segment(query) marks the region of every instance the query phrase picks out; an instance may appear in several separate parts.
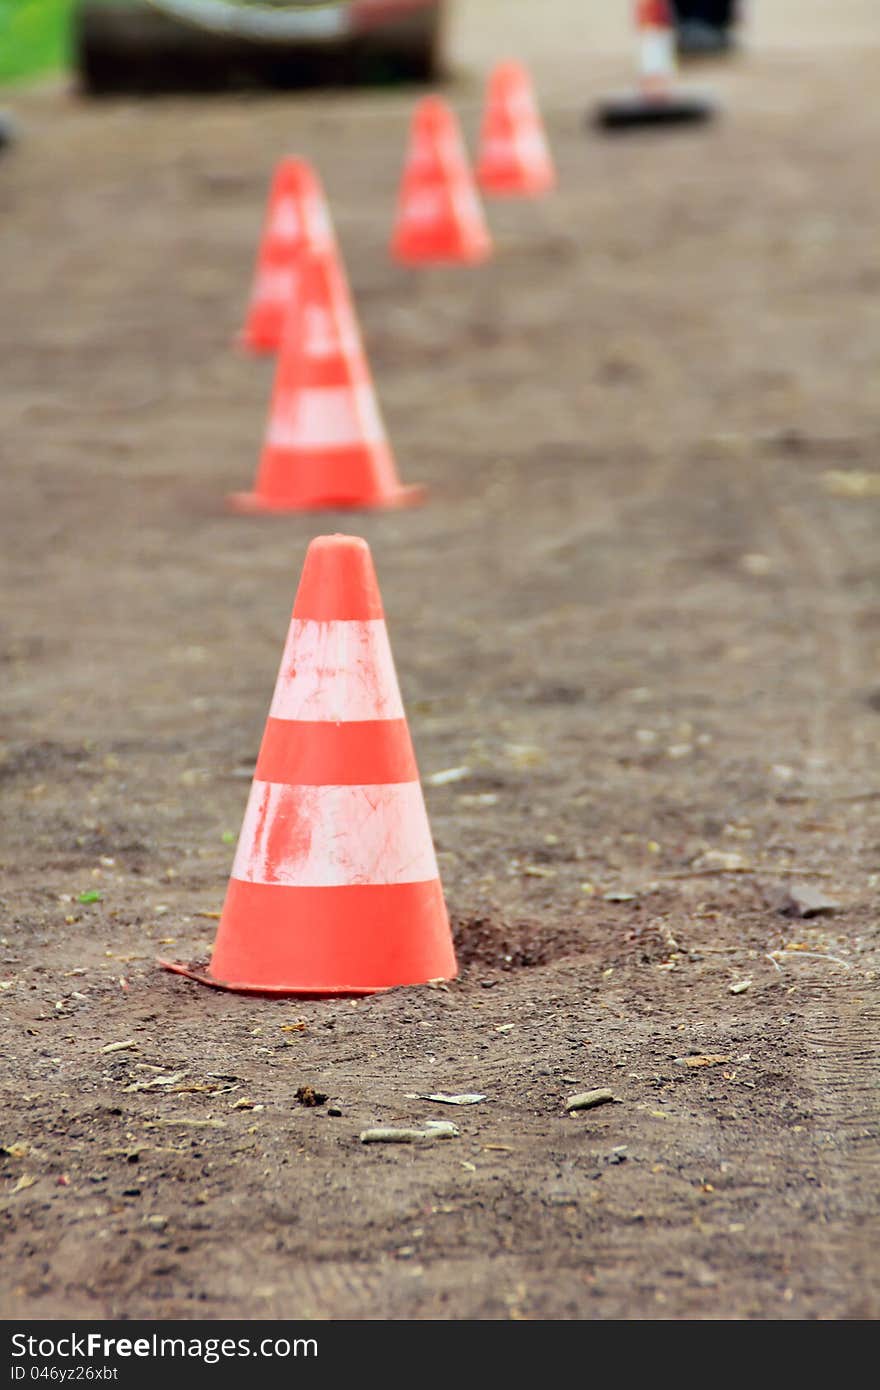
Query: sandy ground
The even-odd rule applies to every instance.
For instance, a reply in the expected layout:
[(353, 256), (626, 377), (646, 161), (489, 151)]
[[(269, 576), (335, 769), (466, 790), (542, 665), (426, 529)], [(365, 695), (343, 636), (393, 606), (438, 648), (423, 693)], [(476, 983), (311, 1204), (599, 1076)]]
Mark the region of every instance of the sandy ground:
[[(4, 459), (2, 1032), (2, 1306), (6, 1317), (835, 1318), (877, 1316), (877, 886), (880, 881), (880, 571), (877, 560), (880, 327), (876, 113), (868, 94), (880, 53), (873, 2), (809, 3), (756, 4), (750, 53), (722, 73), (703, 72), (727, 103), (714, 129), (608, 144), (582, 128), (582, 110), (631, 70), (620, 14), (585, 23), (581, 0), (558, 0), (559, 30), (533, 5), (470, 0), (453, 24), (454, 97), (473, 137), (484, 65), (510, 49), (532, 60), (560, 173), (560, 193), (540, 204), (491, 206), (498, 255), (480, 271), (403, 272), (385, 253), (411, 92), (85, 105), (55, 85), (14, 98), (27, 138), (0, 166), (3, 259), (0, 445)], [(209, 950), (305, 547), (314, 533), (353, 528), (372, 543), (422, 774), (467, 765), (466, 780), (425, 788), (463, 970), (457, 983), (354, 1001), (264, 1001), (211, 992), (155, 968), (158, 953), (196, 956)], [(382, 516), (240, 519), (224, 514), (222, 497), (252, 480), (272, 369), (232, 354), (270, 169), (290, 149), (314, 158), (328, 187), (401, 475), (432, 490), (423, 510)], [(445, 1116), (414, 1093), (485, 1092), (483, 1103), (454, 1112), (460, 1138), (416, 1149), (361, 1147), (363, 1126)], [(566, 1095), (608, 1085), (618, 1103), (569, 1119)], [(801, 919), (789, 894), (807, 886), (838, 903), (832, 913)], [(302, 1085), (324, 1092), (341, 1115), (296, 1103)]]

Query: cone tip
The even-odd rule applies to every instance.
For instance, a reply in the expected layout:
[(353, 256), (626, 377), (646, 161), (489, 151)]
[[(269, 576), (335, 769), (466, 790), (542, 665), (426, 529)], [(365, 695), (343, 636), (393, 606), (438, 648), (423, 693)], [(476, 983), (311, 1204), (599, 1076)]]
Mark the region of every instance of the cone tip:
[(364, 538), (344, 533), (335, 533), (328, 535), (324, 535), (313, 538), (308, 547), (307, 556), (327, 549), (339, 553), (350, 551), (361, 552), (369, 555), (370, 551), (368, 543)]
[(276, 167), (276, 172), (299, 173), (305, 171), (312, 172), (310, 163), (303, 157), (292, 155), (282, 156), (277, 162)]
[(360, 537), (340, 534), (315, 537), (308, 547), (293, 612), (295, 618), (325, 621), (382, 619), (384, 615), (377, 581), (368, 543)]
[(283, 156), (275, 166), (273, 182), (277, 190), (287, 189), (298, 191), (317, 185), (317, 176), (313, 167), (309, 161), (299, 156)]
[(497, 80), (501, 78), (509, 79), (514, 78), (518, 80), (528, 76), (528, 70), (522, 62), (512, 58), (507, 58), (498, 62), (492, 70), (491, 76)]
[(416, 105), (414, 115), (415, 122), (423, 128), (427, 127), (433, 129), (446, 126), (455, 120), (454, 115), (451, 107), (444, 98), (436, 94), (430, 94), (419, 99)]

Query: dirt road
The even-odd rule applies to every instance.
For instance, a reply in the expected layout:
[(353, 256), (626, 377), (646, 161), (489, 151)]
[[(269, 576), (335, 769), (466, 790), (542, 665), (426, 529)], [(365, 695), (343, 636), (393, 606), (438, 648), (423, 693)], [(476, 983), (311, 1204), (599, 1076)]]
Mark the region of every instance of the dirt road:
[[(4, 706), (0, 1021), (7, 1102), (1, 1129), (2, 1305), (5, 1316), (417, 1318), (832, 1318), (877, 1316), (877, 887), (880, 882), (880, 571), (877, 567), (880, 309), (875, 113), (866, 97), (880, 54), (872, 4), (809, 5), (765, 0), (750, 55), (715, 78), (728, 110), (715, 129), (614, 145), (582, 130), (581, 110), (630, 71), (615, 24), (585, 32), (581, 3), (558, 0), (564, 43), (530, 7), (470, 0), (455, 23), (459, 75), (450, 89), (473, 135), (483, 63), (511, 48), (533, 59), (562, 186), (543, 204), (491, 207), (498, 256), (482, 270), (408, 274), (389, 263), (386, 246), (412, 93), (85, 105), (53, 87), (16, 98), (27, 139), (0, 167), (4, 281), (0, 311)], [(155, 968), (157, 954), (204, 955), (212, 940), (303, 555), (312, 534), (352, 528), (372, 544), (422, 775), (466, 765), (465, 780), (425, 788), (463, 970), (457, 983), (361, 1000), (270, 1002), (210, 992)], [(232, 354), (270, 167), (289, 149), (314, 158), (328, 187), (401, 476), (432, 489), (424, 509), (385, 516), (245, 519), (225, 515), (221, 499), (253, 478), (272, 369)], [(453, 1116), (461, 1137), (416, 1150), (360, 1146), (363, 1127)], [(617, 1102), (569, 1119), (564, 1098), (605, 1085)], [(484, 1102), (453, 1112), (414, 1097), (436, 1091), (485, 1093)], [(834, 911), (801, 919), (790, 895), (807, 887), (836, 902)], [(303, 1085), (325, 1092), (340, 1116), (296, 1103)], [(804, 27), (785, 44), (795, 7)]]

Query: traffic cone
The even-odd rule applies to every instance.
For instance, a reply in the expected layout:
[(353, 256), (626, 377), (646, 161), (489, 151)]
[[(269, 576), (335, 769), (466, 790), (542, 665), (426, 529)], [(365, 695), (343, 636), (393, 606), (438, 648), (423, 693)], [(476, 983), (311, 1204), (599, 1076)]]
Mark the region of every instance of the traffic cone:
[(485, 259), (491, 254), (491, 242), (455, 115), (440, 97), (430, 96), (418, 101), (413, 118), (409, 149), (400, 190), (396, 222), (391, 245), (392, 256), (404, 263), (452, 262), (475, 263)]
[(336, 255), (305, 255), (300, 270), (300, 287), (285, 324), (270, 406), (268, 425), (253, 492), (233, 494), (227, 501), (238, 512), (282, 512), (334, 508), (379, 508), (411, 505), (424, 497), (424, 488), (401, 486), (386, 436), (342, 266)]
[(677, 82), (676, 43), (673, 14), (669, 0), (636, 0), (636, 23), (638, 34), (638, 87), (636, 91), (612, 95), (601, 102), (595, 116), (597, 124), (604, 129), (619, 130), (648, 125), (693, 123), (707, 120), (715, 114), (715, 103), (705, 94), (682, 90)]
[(358, 994), (456, 976), (457, 966), (418, 773), (396, 678), (377, 581), (366, 541), (338, 534), (314, 539), (308, 550), (210, 963), (160, 962), (167, 968), (221, 989), (272, 994)]
[(534, 196), (548, 191), (555, 185), (555, 172), (529, 75), (523, 65), (506, 61), (495, 68), (489, 80), (476, 175), (478, 184), (488, 194)]
[(254, 353), (276, 352), (279, 348), (286, 313), (297, 290), (299, 266), (305, 252), (330, 253), (335, 249), (335, 239), (325, 198), (316, 174), (305, 160), (285, 157), (278, 165), (273, 179), (246, 320), (238, 341), (240, 346)]

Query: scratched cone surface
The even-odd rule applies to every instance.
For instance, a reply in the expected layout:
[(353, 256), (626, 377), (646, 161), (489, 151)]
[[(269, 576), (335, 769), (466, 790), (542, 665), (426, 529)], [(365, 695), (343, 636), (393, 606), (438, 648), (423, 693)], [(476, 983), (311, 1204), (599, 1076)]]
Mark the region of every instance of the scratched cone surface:
[(253, 492), (232, 494), (228, 501), (233, 510), (248, 512), (309, 510), (333, 508), (379, 508), (411, 505), (424, 497), (424, 488), (401, 485), (384, 427), (345, 276), (336, 250), (324, 255), (307, 254), (301, 266), (301, 285), (286, 322), (277, 365), (266, 432)]
[(491, 253), (491, 242), (483, 211), (455, 115), (445, 101), (435, 95), (418, 101), (413, 117), (408, 154), (401, 183), (391, 249), (394, 258), (408, 264), (439, 262), (475, 263), (486, 259)]
[(288, 309), (298, 290), (303, 255), (309, 252), (330, 253), (335, 249), (335, 238), (325, 197), (316, 173), (305, 160), (291, 157), (280, 160), (273, 178), (245, 322), (238, 341), (240, 346), (253, 353), (270, 353), (278, 350)]
[(315, 538), (308, 551), (245, 814), (213, 953), (207, 971), (173, 964), (169, 967), (225, 989), (281, 994), (355, 994), (456, 976), (457, 967), (422, 791), (391, 654), (377, 581), (366, 541), (337, 535)]
[(556, 181), (554, 167), (529, 74), (521, 64), (512, 61), (499, 64), (490, 75), (481, 133), (476, 175), (479, 185), (486, 193), (497, 196), (536, 196), (553, 188)]

